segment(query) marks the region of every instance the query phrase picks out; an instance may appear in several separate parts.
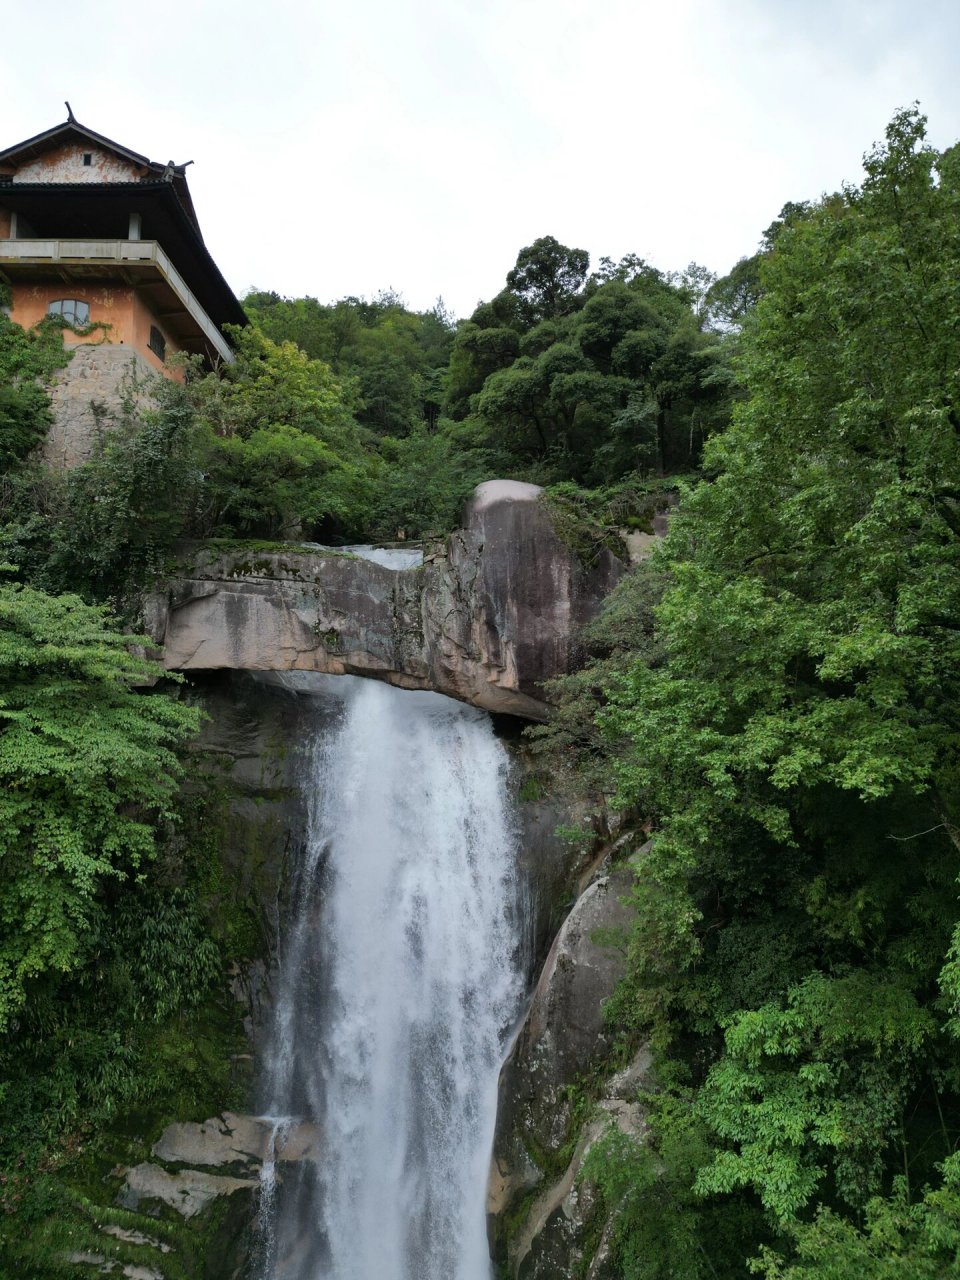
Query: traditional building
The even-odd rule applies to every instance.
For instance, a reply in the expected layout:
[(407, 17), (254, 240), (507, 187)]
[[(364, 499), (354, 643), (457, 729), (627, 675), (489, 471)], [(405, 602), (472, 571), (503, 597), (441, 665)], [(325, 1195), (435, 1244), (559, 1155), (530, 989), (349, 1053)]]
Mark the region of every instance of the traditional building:
[(117, 403), (125, 377), (146, 372), (180, 377), (169, 361), (176, 352), (198, 353), (209, 366), (234, 359), (222, 326), (247, 324), (243, 310), (205, 247), (185, 177), (186, 165), (157, 163), (79, 124), (71, 112), (65, 122), (0, 152), (0, 279), (9, 287), (11, 319), (28, 328), (50, 313), (63, 317), (65, 343), (77, 350), (53, 391), (55, 422), (46, 448), (49, 462), (69, 466), (87, 455), (99, 422)]

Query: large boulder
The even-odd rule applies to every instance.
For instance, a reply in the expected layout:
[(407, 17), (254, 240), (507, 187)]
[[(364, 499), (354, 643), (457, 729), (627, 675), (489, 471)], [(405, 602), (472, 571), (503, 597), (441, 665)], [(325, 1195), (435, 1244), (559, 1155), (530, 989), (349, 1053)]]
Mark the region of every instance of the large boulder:
[(588, 569), (555, 532), (537, 486), (495, 479), (478, 486), (464, 512), (464, 527), (448, 540), (445, 559), (426, 583), (425, 635), (431, 672), (453, 695), (491, 710), (511, 710), (518, 695), (537, 702), (536, 719), (542, 715), (543, 682), (574, 669), (581, 657), (576, 635), (597, 613), (604, 598), (624, 573), (624, 565), (607, 550)]
[(638, 1095), (652, 1086), (651, 1054), (644, 1044), (627, 1067), (606, 1081), (588, 1117), (569, 1146), (569, 1159), (539, 1186), (520, 1214), (507, 1238), (507, 1274), (515, 1280), (565, 1280), (575, 1272), (586, 1280), (617, 1280), (618, 1274), (610, 1254), (616, 1220), (582, 1172), (585, 1161), (594, 1146), (613, 1130), (639, 1143), (645, 1142), (648, 1134), (646, 1110)]
[(579, 658), (577, 634), (625, 571), (624, 564), (606, 550), (588, 568), (556, 534), (536, 486), (509, 481), (491, 481), (478, 487), (465, 510), (464, 526), (414, 568), (392, 569), (352, 554), (294, 545), (263, 551), (241, 546), (231, 550), (197, 549), (187, 555), (166, 591), (147, 600), (144, 622), (153, 639), (164, 646), (163, 662), (170, 670), (308, 671), (373, 676), (402, 687), (436, 690), (490, 711), (538, 719), (547, 718), (543, 682), (576, 667)]
[(609, 867), (582, 892), (556, 937), (545, 962), (527, 1016), (501, 1073), (497, 1123), (488, 1197), (488, 1217), (493, 1255), (510, 1276), (553, 1278), (568, 1274), (557, 1261), (582, 1252), (593, 1212), (590, 1189), (578, 1186), (579, 1169), (587, 1152), (612, 1123), (634, 1136), (642, 1135), (645, 1120), (635, 1097), (639, 1089), (650, 1085), (650, 1057), (642, 1048), (629, 1069), (611, 1080), (596, 1093), (586, 1122), (584, 1080), (610, 1058), (610, 1035), (604, 1019), (604, 1005), (625, 973), (625, 952), (619, 941), (630, 927), (634, 909), (625, 901), (634, 877), (633, 861)]

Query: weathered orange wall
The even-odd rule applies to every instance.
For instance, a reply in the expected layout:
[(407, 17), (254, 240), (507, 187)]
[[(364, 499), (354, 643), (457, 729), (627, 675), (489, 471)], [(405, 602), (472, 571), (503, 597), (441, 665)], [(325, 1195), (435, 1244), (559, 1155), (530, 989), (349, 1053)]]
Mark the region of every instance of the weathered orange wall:
[(88, 302), (90, 309), (90, 321), (110, 325), (109, 330), (82, 338), (67, 329), (63, 332), (66, 344), (93, 340), (130, 345), (134, 339), (133, 304), (133, 290), (128, 286), (111, 287), (98, 284), (96, 288), (87, 288), (77, 282), (65, 283), (14, 283), (11, 318), (25, 328), (30, 328), (47, 316), (49, 303), (55, 300), (72, 298)]
[(145, 355), (151, 365), (168, 376), (182, 381), (182, 375), (173, 373), (161, 362), (149, 348), (148, 344), (151, 326), (155, 325), (163, 335), (166, 341), (166, 356), (168, 360), (181, 349), (162, 324), (144, 304), (138, 296), (134, 295), (133, 304), (131, 345), (138, 351)]
[(11, 320), (25, 328), (30, 328), (47, 316), (49, 303), (59, 299), (70, 298), (86, 301), (90, 308), (90, 324), (102, 323), (110, 327), (83, 336), (66, 327), (63, 332), (65, 345), (100, 343), (131, 346), (148, 362), (149, 366), (169, 378), (182, 382), (182, 374), (167, 367), (148, 347), (150, 328), (154, 324), (165, 336), (167, 359), (182, 349), (136, 292), (129, 286), (98, 285), (94, 288), (85, 288), (75, 282), (62, 284), (14, 284), (12, 291)]

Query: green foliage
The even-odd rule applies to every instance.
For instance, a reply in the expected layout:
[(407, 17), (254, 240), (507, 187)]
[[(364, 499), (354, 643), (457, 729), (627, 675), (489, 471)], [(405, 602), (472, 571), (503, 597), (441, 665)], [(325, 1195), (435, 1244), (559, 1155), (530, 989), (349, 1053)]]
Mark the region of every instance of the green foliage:
[(436, 423), (443, 394), (443, 384), (454, 327), (440, 299), (430, 312), (416, 313), (409, 311), (398, 296), (387, 290), (371, 301), (350, 297), (325, 307), (313, 298), (286, 299), (274, 294), (253, 292), (244, 298), (244, 307), (259, 330), (278, 344), (293, 342), (312, 359), (326, 362), (342, 379), (351, 379), (357, 390), (356, 421), (378, 434), (403, 437), (421, 422), (432, 428)]
[(224, 988), (225, 971), (240, 957), (261, 953), (262, 935), (252, 944), (242, 889), (224, 872), (222, 851), (227, 797), (216, 774), (190, 777), (178, 800), (179, 824), (162, 829), (147, 875), (105, 880), (94, 902), (81, 959), (67, 974), (52, 970), (31, 980), (15, 1026), (0, 1037), (0, 1275), (58, 1276), (64, 1272), (64, 1250), (87, 1250), (136, 1266), (156, 1261), (155, 1251), (102, 1234), (110, 1223), (164, 1241), (163, 1274), (182, 1280), (204, 1274), (204, 1257), (214, 1253), (223, 1213), (215, 1207), (186, 1224), (175, 1214), (157, 1217), (114, 1208), (118, 1168), (148, 1159), (151, 1145), (164, 1127), (175, 1119), (193, 1119), (248, 1105), (248, 1083), (239, 1067), (248, 1044), (240, 1023), (242, 1008)]
[(747, 1196), (733, 1196), (722, 1205), (703, 1200), (691, 1187), (697, 1171), (711, 1153), (708, 1131), (693, 1109), (689, 1090), (676, 1087), (640, 1096), (650, 1126), (641, 1138), (631, 1137), (614, 1128), (587, 1153), (579, 1177), (595, 1186), (613, 1223), (611, 1246), (617, 1275), (626, 1280), (704, 1280), (722, 1276), (726, 1280), (745, 1280), (747, 1275), (746, 1250), (759, 1236), (766, 1239), (758, 1207)]
[(839, 1196), (859, 1208), (879, 1182), (885, 1153), (915, 1086), (919, 1068), (937, 1031), (935, 1019), (900, 982), (897, 975), (854, 974), (830, 979), (815, 973), (788, 991), (784, 1006), (770, 1004), (734, 1015), (725, 1029), (725, 1054), (711, 1070), (698, 1099), (698, 1109), (714, 1134), (736, 1146), (721, 1152), (700, 1172), (695, 1185), (700, 1192), (726, 1192), (741, 1186), (751, 1187), (776, 1219), (789, 1219), (808, 1204), (830, 1167)]
[(50, 422), (49, 410), (42, 392), (33, 384), (18, 386), (8, 384), (0, 387), (0, 469), (5, 470), (23, 459), (42, 441)]
[(521, 251), (504, 293), (476, 310), (471, 320), (459, 328), (450, 361), (446, 410), (456, 419), (474, 419), (484, 439), (500, 444), (509, 474), (532, 468), (538, 477), (597, 485), (607, 484), (633, 472), (670, 471), (695, 464), (705, 437), (725, 423), (732, 382), (723, 339), (704, 330), (707, 273), (693, 265), (680, 277), (667, 277), (634, 256), (616, 265), (604, 258), (600, 271), (587, 279), (587, 256), (546, 237)]
[[(614, 777), (620, 805), (654, 835), (634, 891), (638, 922), (628, 945), (629, 977), (607, 1009), (623, 1045), (651, 1039), (663, 1079), (682, 1078), (702, 1146), (683, 1178), (661, 1180), (668, 1216), (692, 1232), (699, 1215), (754, 1209), (724, 1274), (741, 1274), (748, 1258), (770, 1279), (957, 1274), (955, 1146), (960, 1138), (960, 1089), (954, 1041), (960, 997), (957, 900), (960, 581), (960, 391), (956, 339), (960, 321), (960, 159), (925, 146), (923, 117), (906, 110), (892, 120), (885, 143), (867, 155), (865, 183), (812, 205), (788, 206), (727, 292), (725, 324), (740, 324), (735, 372), (743, 391), (729, 428), (705, 443), (706, 481), (680, 485), (681, 501), (662, 550), (643, 572), (657, 587), (644, 625), (557, 689), (562, 706), (542, 741), (571, 756), (592, 786)], [(627, 1238), (644, 1238), (627, 1190), (650, 1196), (647, 1174), (626, 1155), (598, 1179), (626, 1178), (618, 1228)], [(622, 369), (658, 350), (637, 323), (625, 348), (599, 307), (597, 332)], [(649, 1274), (698, 1274), (669, 1241), (647, 1241)], [(592, 709), (597, 728), (584, 733), (577, 720)], [(704, 305), (722, 305), (710, 285)]]
[[(185, 473), (176, 488), (180, 509), (171, 518), (190, 536), (309, 537), (330, 541), (443, 533), (456, 524), (462, 502), (476, 484), (496, 474), (536, 480), (588, 478), (597, 483), (676, 462), (669, 441), (683, 434), (682, 457), (694, 458), (704, 433), (723, 423), (729, 376), (718, 337), (700, 332), (700, 277), (695, 269), (674, 282), (634, 257), (586, 281), (587, 255), (546, 238), (522, 251), (506, 289), (456, 330), (440, 302), (430, 313), (410, 313), (395, 294), (383, 293), (371, 302), (350, 297), (326, 307), (313, 298), (285, 299), (270, 293), (252, 293), (245, 301), (255, 327), (236, 335), (239, 358), (216, 377), (191, 378), (183, 395), (194, 423), (184, 438)], [(583, 341), (576, 319), (583, 310)], [(105, 477), (90, 482), (99, 491)]]
[(391, 540), (399, 537), (423, 538), (446, 533), (459, 525), (464, 503), (476, 486), (492, 474), (488, 453), (464, 435), (457, 425), (442, 418), (433, 431), (424, 424), (414, 428), (403, 438), (383, 437), (378, 446), (381, 459), (366, 521), (366, 535)]
[(180, 769), (173, 749), (198, 726), (196, 713), (164, 694), (140, 694), (134, 686), (156, 677), (161, 670), (133, 653), (130, 640), (109, 627), (104, 609), (87, 606), (76, 597), (51, 597), (25, 585), (0, 585), (0, 854), (4, 870), (0, 900), (0, 1031), (9, 1027), (23, 1006), (28, 982), (48, 972), (69, 972), (83, 960), (99, 893), (106, 881), (139, 874), (154, 853), (153, 820), (170, 814)]
[(484, 327), (472, 320), (464, 323), (458, 329), (450, 359), (445, 407), (452, 418), (461, 419), (469, 413), (472, 397), (482, 389), (487, 378), (499, 370), (507, 369), (518, 356), (520, 349), (520, 340), (515, 328), (498, 325)]
[[(675, 831), (681, 822), (706, 832), (709, 808), (734, 804), (777, 839), (792, 839), (791, 796), (797, 784), (834, 786), (870, 801), (901, 787), (922, 792), (953, 759), (955, 692), (943, 676), (956, 668), (957, 543), (950, 497), (958, 478), (956, 379), (932, 334), (951, 332), (957, 244), (951, 165), (944, 162), (939, 185), (932, 184), (933, 155), (916, 147), (920, 122), (907, 115), (892, 125), (890, 150), (874, 155), (863, 191), (827, 201), (821, 210), (780, 235), (742, 365), (750, 395), (729, 432), (713, 441), (706, 460), (720, 474), (687, 496), (668, 543), (675, 579), (659, 613), (671, 660), (656, 672), (640, 664), (617, 694), (611, 725), (638, 737), (642, 717), (644, 750), (620, 774), (628, 791), (668, 776), (697, 799), (682, 811), (665, 793)], [(938, 217), (943, 236), (929, 235), (928, 224)], [(903, 296), (915, 304), (904, 322)]]
[(310, 359), (290, 343), (279, 347), (253, 329), (237, 335), (237, 361), (219, 373), (205, 374), (189, 365), (185, 384), (158, 378), (146, 386), (132, 387), (121, 414), (101, 434), (90, 461), (59, 478), (46, 477), (26, 465), (5, 479), (8, 502), (1, 536), (5, 552), (35, 583), (53, 591), (77, 590), (89, 599), (108, 599), (135, 615), (136, 597), (169, 568), (174, 542), (185, 537), (236, 536), (275, 538), (324, 534), (356, 537), (363, 533), (372, 498), (373, 459), (365, 448), (353, 418), (351, 393), (324, 364)]
[[(530, 727), (524, 732), (553, 782), (577, 795), (589, 797), (601, 815), (613, 799), (616, 783), (610, 762), (618, 747), (597, 722), (608, 701), (605, 691), (635, 663), (638, 651), (648, 652), (651, 661), (656, 661), (657, 641), (654, 632), (654, 611), (665, 587), (664, 575), (648, 563), (641, 563), (628, 573), (608, 596), (598, 617), (580, 635), (585, 661), (580, 669), (551, 681), (546, 689), (555, 709), (549, 723)], [(588, 562), (611, 537), (610, 519), (618, 526), (625, 512), (619, 503), (625, 498), (631, 510), (650, 512), (646, 505), (659, 502), (656, 488), (603, 491), (599, 504), (579, 490), (568, 493), (558, 485), (544, 495), (559, 532)], [(629, 749), (629, 739), (623, 739), (618, 748)]]
[(172, 544), (189, 527), (202, 500), (202, 453), (187, 392), (176, 383), (158, 380), (151, 388), (156, 407), (137, 411), (131, 401), (122, 419), (101, 437), (88, 464), (71, 469), (62, 481), (55, 523), (48, 525), (51, 541), (40, 581), (54, 590), (74, 589), (91, 599), (119, 600), (146, 588), (166, 569)]
[[(37, 1142), (54, 1146), (75, 1127), (109, 1123), (125, 1109), (150, 1104), (158, 1097), (194, 1087), (204, 1031), (188, 1014), (209, 998), (211, 983), (221, 975), (221, 957), (193, 892), (132, 885), (101, 897), (93, 916), (82, 965), (68, 976), (53, 972), (29, 983), (29, 1001), (0, 1050), (0, 1074), (4, 1138), (0, 1148), (0, 1166), (17, 1153), (33, 1149)], [(215, 1025), (219, 1016), (207, 1009), (207, 1022)]]
[(585, 250), (567, 248), (550, 236), (544, 236), (520, 251), (515, 266), (507, 275), (507, 287), (520, 301), (520, 313), (527, 325), (561, 315), (577, 306), (577, 294), (584, 283), (589, 267), (589, 256)]
[[(333, 443), (338, 458), (350, 462), (350, 470), (328, 475), (321, 490), (309, 475), (283, 477), (286, 492), (275, 491), (273, 509), (295, 512), (301, 529), (313, 526), (316, 536), (337, 539), (394, 538), (400, 530), (408, 536), (425, 536), (455, 527), (463, 502), (475, 485), (492, 474), (488, 451), (440, 417), (453, 332), (452, 322), (440, 300), (431, 312), (410, 313), (395, 294), (383, 293), (372, 302), (350, 297), (327, 307), (311, 298), (291, 300), (268, 294), (249, 294), (244, 303), (260, 332), (279, 342), (295, 342), (312, 361), (325, 360), (336, 373), (348, 407), (362, 430), (356, 437), (363, 455), (344, 439)], [(252, 470), (248, 447), (223, 445), (237, 454), (223, 476), (228, 490), (246, 485), (243, 494), (224, 511), (233, 532), (273, 526), (274, 534), (297, 532), (294, 526), (255, 508), (267, 506), (260, 470)], [(340, 482), (339, 503), (330, 504), (334, 479)], [(271, 449), (283, 446), (290, 461), (289, 442), (273, 439)], [(299, 492), (290, 491), (294, 477), (300, 484)]]
[(656, 515), (669, 509), (680, 479), (665, 480), (649, 479), (635, 473), (623, 477), (617, 484), (589, 490), (566, 480), (546, 487), (541, 500), (547, 505), (552, 523), (559, 537), (588, 564), (594, 563), (602, 548), (606, 548), (621, 559), (627, 557), (622, 535), (634, 530), (652, 534)]
[(42, 384), (49, 382), (56, 371), (68, 363), (69, 355), (64, 349), (59, 327), (46, 322), (31, 331), (25, 331), (0, 310), (0, 475), (23, 460), (43, 440), (50, 422), (48, 399)]
[(957, 1275), (960, 1262), (960, 1156), (954, 1154), (943, 1163), (943, 1185), (937, 1189), (925, 1188), (922, 1200), (912, 1201), (905, 1178), (896, 1178), (889, 1198), (875, 1197), (867, 1204), (862, 1228), (823, 1207), (812, 1222), (799, 1222), (791, 1226), (789, 1234), (796, 1258), (789, 1261), (772, 1248), (765, 1248), (751, 1270), (769, 1280), (897, 1280), (908, 1275), (911, 1280), (946, 1280)]
[(706, 299), (711, 325), (721, 330), (738, 329), (755, 306), (761, 295), (760, 273), (762, 256), (758, 253), (746, 258), (741, 258), (727, 276), (715, 281), (708, 291)]
[(289, 341), (278, 346), (253, 327), (236, 333), (237, 361), (221, 372), (192, 382), (187, 388), (200, 436), (204, 471), (202, 520), (207, 534), (265, 537), (292, 536), (302, 530), (309, 532), (327, 522), (353, 532), (360, 526), (368, 497), (369, 463), (353, 418), (351, 392), (324, 363), (310, 358)]

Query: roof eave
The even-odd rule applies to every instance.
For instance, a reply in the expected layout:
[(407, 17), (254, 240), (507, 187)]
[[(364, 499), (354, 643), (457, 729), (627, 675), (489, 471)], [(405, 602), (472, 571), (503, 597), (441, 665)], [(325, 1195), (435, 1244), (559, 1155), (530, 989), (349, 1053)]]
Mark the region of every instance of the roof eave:
[(36, 192), (82, 199), (95, 194), (112, 199), (132, 196), (155, 197), (162, 200), (171, 216), (179, 221), (187, 238), (191, 239), (209, 277), (215, 284), (220, 301), (217, 311), (222, 315), (221, 324), (232, 324), (242, 327), (250, 323), (241, 304), (226, 280), (200, 234), (196, 223), (191, 219), (170, 183), (161, 180), (136, 183), (75, 184), (15, 183), (9, 186), (0, 187), (0, 201), (16, 202), (17, 195), (26, 196)]

